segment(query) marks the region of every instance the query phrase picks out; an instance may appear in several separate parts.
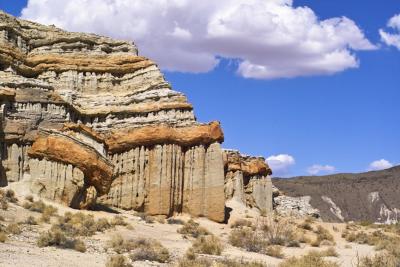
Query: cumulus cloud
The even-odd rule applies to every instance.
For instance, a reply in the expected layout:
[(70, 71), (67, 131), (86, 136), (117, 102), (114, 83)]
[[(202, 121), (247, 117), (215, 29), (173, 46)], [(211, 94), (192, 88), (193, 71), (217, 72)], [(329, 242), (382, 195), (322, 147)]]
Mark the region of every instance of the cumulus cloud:
[(295, 164), (295, 159), (291, 155), (285, 154), (280, 154), (278, 155), (273, 155), (267, 158), (266, 160), (273, 172), (274, 176), (285, 176), (289, 174), (289, 168)]
[(351, 68), (357, 68), (359, 63), (354, 51), (377, 49), (364, 35), (361, 29), (351, 19), (344, 17), (336, 17), (320, 21), (313, 10), (307, 7), (295, 7), (292, 0), (206, 0), (200, 1), (178, 0), (29, 0), (27, 6), (22, 12), (22, 17), (28, 19), (47, 24), (54, 24), (67, 30), (92, 32), (135, 41), (138, 45), (142, 54), (156, 60), (164, 70), (187, 72), (208, 72), (217, 66), (221, 57), (238, 61), (237, 73), (243, 77), (264, 79), (331, 74)]
[(315, 164), (311, 166), (307, 169), (307, 172), (311, 175), (327, 174), (335, 172), (336, 168), (334, 166), (328, 165), (323, 165)]
[(393, 167), (394, 165), (390, 162), (384, 159), (380, 159), (380, 160), (373, 161), (369, 166), (367, 170), (370, 171), (382, 170), (385, 169)]
[(394, 33), (390, 33), (382, 29), (379, 30), (380, 35), (382, 40), (385, 44), (389, 46), (393, 46), (400, 50), (400, 14), (394, 16), (388, 21), (387, 26), (388, 27), (392, 29), (393, 29)]

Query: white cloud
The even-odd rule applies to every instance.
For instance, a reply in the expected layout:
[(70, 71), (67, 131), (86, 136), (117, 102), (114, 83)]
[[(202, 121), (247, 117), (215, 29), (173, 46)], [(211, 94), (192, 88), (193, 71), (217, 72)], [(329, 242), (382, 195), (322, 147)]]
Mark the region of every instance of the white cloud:
[(311, 175), (326, 174), (332, 173), (335, 172), (336, 168), (334, 166), (328, 165), (321, 165), (315, 164), (311, 166), (307, 169), (307, 172)]
[(382, 40), (385, 44), (389, 46), (393, 46), (400, 50), (400, 14), (399, 14), (392, 17), (387, 24), (387, 27), (392, 28), (395, 32), (396, 33), (391, 33), (387, 32), (382, 29), (379, 30), (380, 35)]
[(271, 168), (274, 175), (275, 176), (285, 176), (289, 174), (289, 168), (295, 164), (295, 159), (290, 155), (284, 154), (280, 154), (278, 155), (273, 155), (267, 158), (266, 160), (268, 164)]
[(351, 68), (357, 68), (359, 63), (353, 51), (377, 49), (365, 37), (361, 29), (351, 20), (345, 17), (319, 20), (316, 14), (309, 7), (293, 7), (293, 0), (206, 0), (200, 1), (178, 0), (29, 0), (27, 6), (22, 12), (22, 17), (46, 24), (54, 24), (67, 30), (93, 32), (123, 39), (134, 40), (138, 45), (141, 53), (157, 61), (164, 70), (191, 72), (208, 72), (218, 65), (220, 57), (239, 60), (238, 73), (244, 77), (264, 79), (331, 74)]
[(370, 171), (381, 170), (393, 167), (393, 164), (388, 161), (384, 159), (380, 159), (380, 160), (373, 161), (369, 166), (367, 170)]

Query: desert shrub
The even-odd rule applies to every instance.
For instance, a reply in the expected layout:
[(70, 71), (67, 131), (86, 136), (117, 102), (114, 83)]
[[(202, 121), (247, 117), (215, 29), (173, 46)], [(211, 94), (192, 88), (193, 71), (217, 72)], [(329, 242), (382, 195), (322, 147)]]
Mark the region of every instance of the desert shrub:
[(315, 232), (316, 236), (317, 234), (317, 239), (321, 241), (326, 240), (334, 242), (334, 238), (332, 234), (326, 229), (321, 226), (318, 226), (316, 231)]
[(57, 208), (50, 205), (45, 205), (42, 211), (42, 214), (40, 220), (43, 222), (49, 223), (51, 219), (52, 216), (56, 215), (58, 210)]
[(361, 258), (357, 264), (357, 267), (398, 267), (400, 264), (400, 260), (391, 254), (387, 252), (383, 252), (385, 253), (380, 253), (372, 257), (365, 257)]
[(122, 216), (118, 215), (116, 217), (115, 215), (111, 221), (111, 225), (115, 226), (119, 225), (120, 226), (126, 226), (127, 224)]
[(34, 197), (31, 195), (29, 195), (25, 197), (25, 200), (29, 202), (34, 202)]
[(180, 219), (170, 218), (168, 218), (167, 221), (168, 225), (169, 224), (184, 225), (184, 221)]
[(334, 247), (331, 247), (321, 251), (311, 251), (310, 250), (309, 255), (317, 257), (338, 257), (338, 254)]
[(41, 200), (37, 200), (39, 201), (30, 202), (26, 202), (23, 204), (24, 208), (29, 209), (31, 211), (42, 213), (46, 207), (46, 204)]
[(194, 251), (194, 252), (202, 254), (217, 255), (221, 255), (221, 254), (223, 250), (223, 245), (219, 238), (213, 235), (208, 235), (204, 236), (199, 236), (194, 242), (192, 246)]
[(3, 198), (0, 202), (1, 208), (3, 210), (8, 210), (8, 202), (4, 199)]
[(309, 231), (313, 230), (312, 226), (309, 222), (305, 221), (298, 226), (298, 227), (302, 229), (308, 230)]
[(5, 233), (2, 231), (0, 231), (0, 242), (3, 243), (7, 240), (7, 236), (6, 233)]
[(22, 231), (20, 227), (17, 223), (13, 223), (9, 224), (6, 228), (6, 232), (10, 233), (11, 234), (17, 235), (21, 233)]
[(265, 250), (265, 254), (272, 257), (279, 258), (284, 258), (284, 255), (282, 251), (282, 247), (281, 246), (273, 245), (272, 246), (268, 246)]
[(164, 263), (168, 261), (170, 256), (168, 250), (164, 247), (158, 241), (149, 239), (142, 239), (144, 238), (136, 240), (132, 243), (133, 247), (134, 247), (133, 252), (130, 256), (131, 260), (134, 261), (143, 261), (147, 260), (150, 261), (154, 261), (162, 263)]
[(95, 225), (96, 231), (100, 232), (104, 232), (106, 230), (111, 228), (112, 227), (110, 223), (107, 219), (103, 218), (101, 218), (97, 220)]
[(231, 226), (231, 228), (237, 228), (248, 227), (252, 227), (253, 225), (251, 221), (243, 219), (238, 219), (240, 220), (236, 220)]
[(86, 250), (86, 246), (81, 240), (72, 238), (68, 238), (61, 230), (57, 229), (52, 229), (49, 231), (45, 232), (40, 235), (37, 241), (37, 245), (40, 247), (53, 246), (61, 248), (72, 249), (76, 250), (80, 252), (85, 252)]
[(338, 267), (340, 266), (336, 263), (329, 261), (324, 260), (321, 256), (313, 254), (314, 253), (310, 253), (301, 257), (294, 257), (290, 258), (279, 264), (279, 267)]
[(216, 267), (267, 267), (264, 264), (256, 262), (247, 262), (242, 259), (243, 260), (234, 260), (228, 259), (218, 260), (214, 260), (214, 261), (210, 259), (200, 258), (193, 259), (183, 258), (178, 261), (177, 267), (207, 267), (211, 266)]
[(178, 233), (185, 235), (189, 235), (195, 238), (196, 238), (203, 235), (208, 235), (210, 234), (207, 229), (206, 229), (202, 227), (197, 223), (191, 219), (189, 221), (185, 223), (182, 227), (178, 229)]
[(113, 255), (109, 257), (106, 263), (106, 267), (132, 267), (132, 265), (128, 263), (128, 261), (126, 257), (122, 255)]
[(253, 252), (262, 252), (268, 244), (268, 242), (259, 234), (260, 233), (249, 228), (238, 228), (232, 230), (229, 236), (229, 241), (231, 245), (242, 248), (248, 251)]
[(279, 220), (276, 218), (267, 218), (262, 220), (259, 226), (268, 242), (269, 245), (280, 245), (284, 246), (295, 239), (294, 230), (292, 225), (286, 220)]
[(94, 235), (98, 231), (103, 231), (112, 227), (112, 223), (110, 223), (105, 219), (102, 218), (96, 221), (91, 215), (86, 215), (82, 212), (74, 213), (74, 214), (68, 212), (63, 216), (58, 217), (58, 222), (52, 227), (58, 228), (69, 235), (74, 236), (90, 236)]
[(5, 221), (5, 219), (1, 214), (0, 217), (0, 221)]
[(145, 219), (144, 219), (146, 223), (151, 224), (153, 224), (156, 220), (157, 219), (153, 216), (145, 216)]
[(17, 203), (18, 201), (17, 197), (15, 196), (15, 192), (13, 190), (9, 189), (8, 189), (5, 191), (1, 189), (0, 190), (0, 200), (5, 200), (3, 201), (8, 202)]
[(32, 225), (37, 225), (38, 223), (35, 218), (36, 217), (30, 216), (29, 217), (28, 216), (24, 222), (25, 224)]

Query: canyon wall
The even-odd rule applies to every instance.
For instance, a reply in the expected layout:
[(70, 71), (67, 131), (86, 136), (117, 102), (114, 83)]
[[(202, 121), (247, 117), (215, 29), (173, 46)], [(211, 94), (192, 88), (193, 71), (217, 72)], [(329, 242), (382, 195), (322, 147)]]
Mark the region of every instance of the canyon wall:
[(262, 159), (240, 157), (240, 169), (233, 169), (230, 163), (231, 153), (222, 152), (221, 145), (225, 137), (218, 121), (205, 124), (197, 122), (191, 105), (183, 94), (173, 90), (154, 62), (138, 55), (138, 50), (133, 43), (90, 34), (66, 32), (57, 28), (17, 19), (0, 11), (0, 186), (16, 183), (27, 185), (32, 193), (75, 208), (90, 208), (96, 203), (124, 209), (133, 209), (155, 215), (171, 215), (176, 212), (184, 212), (196, 216), (204, 216), (221, 223), (225, 218), (225, 199), (233, 197), (228, 188), (235, 175), (235, 189), (243, 191), (243, 202), (252, 207), (269, 210), (272, 199), (271, 185), (268, 176), (270, 170)]

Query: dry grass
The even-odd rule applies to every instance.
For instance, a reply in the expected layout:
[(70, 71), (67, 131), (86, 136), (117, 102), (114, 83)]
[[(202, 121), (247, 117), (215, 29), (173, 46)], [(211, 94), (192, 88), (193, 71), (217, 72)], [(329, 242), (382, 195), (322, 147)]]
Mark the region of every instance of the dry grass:
[(179, 233), (184, 235), (188, 235), (193, 237), (196, 238), (203, 235), (208, 235), (210, 234), (208, 230), (203, 227), (202, 227), (197, 223), (193, 220), (191, 218), (188, 222), (184, 223), (184, 225), (176, 231)]
[(224, 248), (222, 243), (220, 239), (217, 237), (213, 235), (208, 235), (204, 236), (199, 236), (194, 242), (192, 246), (194, 252), (196, 253), (214, 255), (221, 255), (222, 252)]
[(106, 263), (106, 267), (132, 267), (132, 266), (129, 262), (128, 264), (128, 260), (125, 256), (121, 255), (111, 255), (113, 256), (109, 256), (107, 261)]
[(134, 261), (154, 261), (162, 263), (164, 263), (168, 261), (170, 257), (169, 252), (166, 248), (161, 245), (158, 241), (149, 239), (138, 239), (134, 241), (133, 240), (132, 246), (133, 244), (133, 252), (130, 256), (131, 260)]
[(186, 223), (183, 221), (184, 220), (172, 218), (168, 218), (167, 221), (168, 224), (183, 225)]
[(119, 225), (120, 226), (125, 226), (129, 225), (125, 222), (125, 220), (122, 216), (118, 215), (116, 217), (115, 215), (111, 221), (111, 225), (115, 226)]
[(36, 217), (30, 216), (29, 217), (28, 216), (24, 222), (25, 224), (32, 225), (37, 225), (38, 223), (36, 219), (34, 218)]
[(238, 219), (240, 220), (236, 220), (230, 227), (233, 228), (237, 228), (250, 227), (250, 229), (253, 225), (251, 221), (243, 219)]
[(356, 267), (396, 267), (400, 266), (400, 260), (391, 254), (387, 252), (383, 252), (372, 257), (366, 257), (359, 259), (356, 265)]
[(167, 249), (161, 245), (158, 241), (150, 239), (144, 239), (128, 240), (124, 239), (121, 235), (117, 234), (110, 239), (107, 244), (108, 248), (112, 248), (116, 252), (120, 254), (125, 253), (132, 252), (131, 257), (132, 261), (148, 260), (151, 261), (166, 262), (169, 258), (169, 253)]
[(85, 245), (81, 240), (73, 238), (69, 238), (60, 230), (56, 229), (52, 229), (49, 231), (45, 232), (40, 235), (38, 240), (37, 241), (37, 245), (40, 247), (53, 246), (61, 248), (72, 249), (76, 250), (82, 253), (86, 251), (86, 247)]
[(313, 232), (316, 234), (316, 238), (311, 244), (311, 246), (318, 247), (324, 244), (324, 243), (327, 245), (331, 245), (335, 244), (334, 238), (332, 234), (326, 229), (321, 226), (318, 226), (316, 230)]
[(185, 258), (178, 260), (177, 267), (211, 267), (209, 266), (218, 267), (264, 267), (268, 266), (261, 263), (255, 262), (247, 262), (242, 259), (243, 260), (232, 260), (228, 259), (218, 260), (214, 260), (202, 258), (201, 259), (197, 258), (191, 259)]
[(113, 223), (108, 222), (108, 220), (103, 218), (96, 220), (90, 215), (86, 215), (82, 212), (74, 213), (67, 212), (64, 216), (60, 216), (58, 219), (58, 223), (54, 224), (53, 227), (61, 229), (64, 232), (71, 236), (91, 236), (98, 232), (102, 232), (112, 227)]
[(340, 266), (336, 263), (330, 261), (324, 260), (321, 256), (313, 254), (314, 253), (310, 253), (301, 257), (293, 257), (286, 260), (280, 264), (279, 263), (279, 267), (338, 267)]
[(234, 246), (242, 248), (248, 251), (253, 252), (261, 253), (265, 248), (268, 244), (268, 243), (262, 236), (259, 231), (255, 231), (250, 228), (239, 228), (237, 229), (233, 229), (230, 234), (229, 237), (229, 243)]
[(275, 245), (271, 246), (268, 246), (265, 250), (265, 254), (269, 256), (282, 259), (283, 257), (284, 259), (284, 255), (282, 251), (282, 247), (280, 246)]
[(13, 223), (9, 224), (6, 228), (6, 232), (12, 234), (16, 235), (21, 234), (22, 231), (20, 226), (16, 223)]
[(0, 189), (0, 205), (2, 210), (8, 210), (9, 205), (8, 204), (9, 202), (13, 203), (17, 203), (18, 201), (18, 200), (15, 195), (15, 193), (14, 191), (9, 189), (4, 191), (3, 189)]

